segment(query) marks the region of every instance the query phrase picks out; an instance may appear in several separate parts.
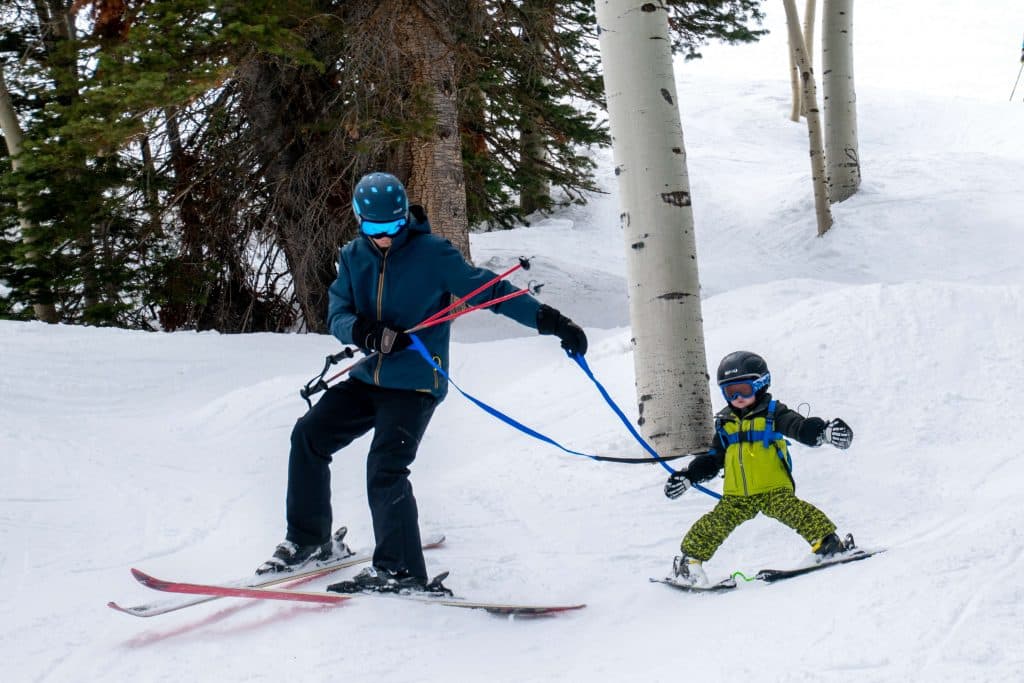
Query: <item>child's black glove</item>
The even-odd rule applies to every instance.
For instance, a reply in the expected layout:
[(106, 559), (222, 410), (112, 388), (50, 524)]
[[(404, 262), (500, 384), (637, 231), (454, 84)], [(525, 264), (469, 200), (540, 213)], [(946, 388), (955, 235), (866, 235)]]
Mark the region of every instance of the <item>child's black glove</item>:
[(853, 431), (841, 418), (834, 418), (828, 425), (826, 431), (828, 443), (839, 449), (846, 449), (850, 447), (853, 439)]
[(668, 479), (665, 485), (664, 490), (665, 496), (671, 499), (676, 499), (685, 493), (687, 489), (691, 487), (691, 483), (685, 471), (680, 471), (672, 474)]
[(826, 431), (827, 425), (825, 421), (818, 417), (809, 417), (804, 420), (800, 427), (796, 438), (803, 444), (814, 447), (822, 445), (826, 440)]

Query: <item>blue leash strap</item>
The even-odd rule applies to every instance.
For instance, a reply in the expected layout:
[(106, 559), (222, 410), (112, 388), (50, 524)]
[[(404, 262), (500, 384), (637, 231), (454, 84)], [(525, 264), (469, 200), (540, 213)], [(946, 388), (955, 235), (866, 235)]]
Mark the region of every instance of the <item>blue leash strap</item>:
[[(585, 453), (567, 448), (551, 438), (532, 429), (464, 391), (443, 368), (438, 365), (417, 335), (410, 334), (411, 346), (435, 371), (439, 373), (462, 395), (485, 412), (526, 434), (556, 447), (569, 454), (588, 458), (597, 461), (613, 459)], [(581, 356), (569, 355), (575, 360), (594, 383), (608, 404), (613, 409), (635, 438), (652, 456), (656, 460), (671, 473), (675, 473), (643, 439), (636, 431), (622, 412), (594, 376)], [(693, 487), (715, 498), (720, 498), (720, 495), (694, 483)]]
[[(584, 373), (594, 384), (606, 402), (640, 445), (650, 454), (670, 473), (676, 473), (669, 465), (662, 461), (657, 453), (636, 430), (620, 408), (616, 404), (602, 384), (597, 380), (583, 356), (576, 354), (568, 354), (576, 362)], [(721, 495), (695, 483), (691, 485), (696, 489), (719, 500)]]
[(420, 339), (414, 334), (410, 334), (412, 346), (423, 358), (427, 362), (467, 399), (492, 416), (533, 437), (550, 444), (568, 453), (597, 460), (597, 456), (568, 449), (549, 437), (534, 430), (469, 394), (456, 384), (447, 372), (436, 363)]

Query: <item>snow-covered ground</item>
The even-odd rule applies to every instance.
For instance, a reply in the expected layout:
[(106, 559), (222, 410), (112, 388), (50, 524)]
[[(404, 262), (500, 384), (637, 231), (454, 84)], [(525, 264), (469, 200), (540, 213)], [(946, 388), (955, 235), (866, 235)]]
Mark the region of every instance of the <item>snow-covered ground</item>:
[[(667, 572), (683, 533), (714, 501), (694, 490), (676, 502), (663, 498), (661, 467), (602, 464), (567, 455), (509, 429), (453, 393), (438, 411), (412, 471), (424, 532), (446, 532), (448, 545), (427, 555), (429, 570), (451, 569), (450, 585), (463, 595), (488, 599), (587, 602), (586, 610), (549, 619), (511, 622), (480, 613), (382, 600), (329, 608), (225, 600), (145, 621), (107, 610), (108, 599), (130, 604), (158, 597), (130, 579), (132, 565), (163, 577), (206, 581), (234, 577), (261, 562), (282, 537), (288, 433), (304, 407), (296, 391), (339, 346), (325, 336), (158, 334), (0, 322), (0, 656), (4, 681), (678, 681), (1024, 681), (1024, 590), (1018, 577), (1024, 569), (1024, 465), (1015, 439), (1024, 347), (1024, 142), (1021, 103), (1009, 104), (1024, 17), (1019, 1), (987, 0), (983, 18), (970, 2), (917, 0), (857, 6), (856, 25), (863, 190), (835, 209), (836, 225), (825, 238), (815, 238), (804, 127), (790, 123), (783, 30), (754, 47), (705, 49), (705, 62), (679, 65), (678, 74), (695, 204), (709, 361), (739, 347), (760, 351), (772, 366), (775, 396), (825, 417), (843, 416), (857, 433), (851, 450), (794, 448), (797, 489), (867, 547), (890, 548), (877, 558), (775, 585), (745, 584), (728, 595), (689, 596), (646, 581)], [(610, 154), (602, 153), (600, 175), (610, 193), (528, 229), (474, 236), (476, 261), (499, 270), (519, 255), (534, 256), (534, 268), (515, 282), (544, 281), (543, 299), (584, 324), (591, 338), (590, 366), (631, 415), (635, 404), (621, 240)], [(555, 341), (487, 313), (473, 313), (456, 326), (452, 373), (463, 387), (574, 449), (613, 455), (644, 455)], [(740, 528), (706, 567), (713, 577), (806, 561), (807, 546), (790, 530), (762, 517)], [(365, 439), (335, 457), (335, 517), (358, 547), (373, 542), (363, 486)], [(771, 5), (770, 27), (779, 29), (779, 7)]]

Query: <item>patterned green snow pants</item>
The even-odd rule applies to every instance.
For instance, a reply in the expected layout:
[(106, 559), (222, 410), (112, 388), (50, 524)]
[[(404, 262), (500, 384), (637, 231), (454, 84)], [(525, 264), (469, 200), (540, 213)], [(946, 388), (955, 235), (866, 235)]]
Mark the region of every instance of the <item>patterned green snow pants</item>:
[(781, 522), (794, 530), (811, 544), (836, 530), (836, 525), (820, 510), (813, 505), (797, 498), (790, 489), (781, 488), (764, 493), (747, 496), (723, 496), (714, 508), (699, 519), (691, 528), (681, 543), (681, 549), (687, 556), (703, 561), (708, 561), (725, 540), (740, 524), (753, 518), (760, 512)]

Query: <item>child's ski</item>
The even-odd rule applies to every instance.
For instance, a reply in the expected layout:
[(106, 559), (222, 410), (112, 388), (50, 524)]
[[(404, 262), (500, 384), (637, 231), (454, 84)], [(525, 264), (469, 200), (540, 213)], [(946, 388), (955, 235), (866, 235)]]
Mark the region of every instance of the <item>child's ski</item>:
[(716, 592), (734, 589), (738, 586), (732, 577), (728, 577), (714, 584), (702, 586), (680, 583), (670, 577), (660, 579), (650, 578), (650, 582), (661, 583), (682, 591), (697, 593)]
[(828, 559), (816, 564), (788, 570), (764, 569), (757, 572), (755, 579), (770, 583), (798, 576), (837, 565), (863, 560), (885, 551), (885, 549), (865, 550), (857, 548), (845, 554)]
[(870, 550), (864, 550), (858, 548), (839, 556), (824, 560), (819, 563), (787, 570), (767, 569), (759, 570), (753, 578), (748, 578), (741, 572), (734, 572), (732, 576), (726, 578), (716, 583), (705, 586), (695, 586), (678, 582), (669, 576), (663, 579), (650, 578), (650, 582), (661, 583), (682, 591), (695, 593), (718, 592), (730, 590), (737, 587), (735, 577), (739, 576), (748, 581), (759, 580), (768, 583), (772, 583), (802, 575), (837, 565), (863, 560), (880, 553), (885, 552), (885, 548)]

